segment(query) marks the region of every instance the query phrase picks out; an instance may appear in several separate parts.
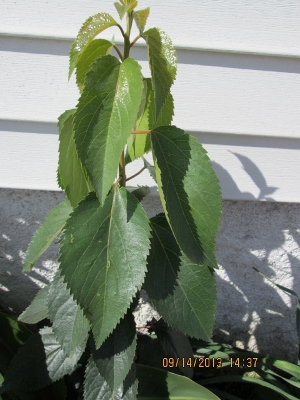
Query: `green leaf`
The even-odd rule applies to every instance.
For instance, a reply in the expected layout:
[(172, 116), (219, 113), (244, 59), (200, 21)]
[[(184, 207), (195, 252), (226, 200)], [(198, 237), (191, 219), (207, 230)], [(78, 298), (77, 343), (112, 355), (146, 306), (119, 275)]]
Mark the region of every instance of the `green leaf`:
[[(136, 123), (135, 130), (150, 130), (156, 127), (170, 125), (172, 120), (174, 108), (173, 98), (170, 92), (168, 97), (157, 118), (155, 118), (154, 93), (152, 87), (151, 79), (144, 79), (144, 87), (143, 98), (139, 113), (139, 117)], [(149, 134), (131, 134), (127, 141), (127, 148), (125, 160), (126, 164), (142, 156), (151, 150), (151, 140)]]
[[(166, 355), (177, 360), (178, 359), (182, 361), (178, 363), (178, 368), (181, 373), (189, 378), (192, 378), (194, 374), (193, 366), (193, 362), (194, 358), (192, 348), (188, 339), (184, 334), (171, 328), (167, 326), (163, 320), (159, 320), (154, 326), (154, 330)], [(192, 367), (186, 365), (188, 360), (190, 360)]]
[(74, 297), (81, 306), (91, 323), (97, 348), (99, 348), (116, 326), (125, 313), (137, 291), (142, 285), (146, 270), (146, 259), (149, 251), (150, 241), (150, 231), (149, 222), (145, 212), (138, 200), (124, 188), (114, 187), (101, 207), (95, 194), (91, 193), (78, 207), (71, 216), (67, 223), (62, 243), (60, 259), (60, 267), (65, 280)]
[(159, 192), (166, 215), (179, 246), (191, 261), (214, 268), (218, 268), (215, 256), (215, 241), (221, 217), (222, 205), (221, 192), (218, 179), (205, 150), (195, 137), (187, 134), (182, 130), (174, 126), (156, 128), (151, 134), (152, 146)]
[(155, 106), (155, 115), (158, 116), (167, 99), (170, 92), (170, 89), (175, 79), (177, 67), (177, 59), (176, 52), (168, 35), (160, 29), (152, 28), (145, 32), (143, 36), (147, 43), (148, 48), (149, 60), (154, 92)]
[(261, 379), (253, 378), (247, 376), (231, 375), (223, 375), (225, 376), (220, 376), (201, 380), (201, 384), (204, 385), (214, 385), (220, 383), (238, 382), (239, 383), (250, 383), (254, 384), (259, 385), (272, 390), (277, 393), (281, 395), (286, 399), (291, 400), (295, 400), (299, 399), (295, 397), (294, 396), (289, 394), (285, 391), (272, 384)]
[(68, 198), (73, 208), (77, 206), (77, 205), (92, 189), (91, 185), (80, 161), (79, 161), (74, 139), (73, 120), (76, 109), (66, 111), (58, 118), (59, 136), (59, 159), (58, 174), (61, 188), (65, 191)]
[(133, 365), (124, 382), (120, 386), (117, 390), (111, 390), (108, 384), (100, 373), (95, 362), (93, 358), (91, 358), (88, 363), (86, 370), (86, 377), (84, 385), (84, 400), (132, 400), (136, 399), (137, 389), (138, 384), (135, 378), (135, 365)]
[(4, 374), (9, 366), (10, 362), (13, 357), (31, 334), (31, 332), (27, 329), (24, 326), (9, 315), (3, 312), (0, 312), (0, 374)]
[(70, 50), (69, 78), (70, 78), (74, 69), (77, 65), (84, 51), (89, 44), (94, 38), (97, 35), (106, 29), (112, 26), (118, 26), (117, 22), (115, 21), (113, 17), (106, 13), (99, 13), (92, 16), (87, 19), (82, 26), (78, 34), (76, 40), (72, 44)]
[(188, 378), (175, 374), (161, 370), (141, 365), (136, 365), (137, 377), (139, 382), (137, 399), (142, 400), (217, 400), (221, 400), (207, 389), (194, 382)]
[(35, 324), (39, 322), (48, 317), (48, 311), (47, 298), (49, 290), (50, 284), (47, 284), (44, 288), (40, 289), (35, 297), (29, 306), (25, 310), (18, 318), (19, 321), (29, 324)]
[(140, 10), (134, 12), (133, 15), (134, 19), (139, 30), (141, 34), (143, 33), (148, 17), (150, 13), (150, 9), (148, 6), (147, 8)]
[(64, 375), (69, 374), (73, 371), (84, 350), (84, 346), (77, 349), (73, 357), (69, 358), (65, 355), (61, 347), (57, 341), (53, 333), (52, 328), (48, 327), (41, 329), (38, 333), (32, 334), (13, 359), (5, 375), (5, 380), (3, 385), (1, 391), (11, 390), (15, 391), (19, 390), (32, 391), (40, 389), (46, 386), (52, 382), (61, 379)]
[(41, 225), (39, 227), (35, 233), (28, 247), (25, 258), (24, 263), (23, 272), (30, 272), (35, 263), (38, 259), (48, 248), (60, 233), (63, 228), (72, 208), (67, 198), (50, 211), (46, 217), (44, 223)]
[(150, 175), (155, 182), (157, 183), (155, 168), (153, 165), (151, 165), (143, 156), (144, 165), (148, 170), (150, 174)]
[(84, 90), (80, 98), (74, 120), (75, 139), (80, 159), (90, 177), (100, 202), (102, 204), (116, 176), (120, 157), (135, 122), (141, 101), (143, 85), (142, 81), (141, 68), (135, 60), (128, 58), (121, 64), (118, 59), (110, 55), (100, 57), (96, 60), (86, 78)]
[(108, 53), (112, 47), (113, 44), (109, 41), (104, 39), (93, 39), (85, 49), (82, 54), (78, 62), (76, 72), (76, 81), (79, 88), (82, 93), (84, 86), (84, 80), (86, 75), (90, 69), (94, 61), (99, 57)]
[(138, 188), (131, 191), (131, 195), (132, 194), (139, 200), (137, 201), (142, 201), (144, 198), (145, 197), (151, 192), (149, 187), (145, 186), (141, 186), (143, 187), (138, 187)]
[(83, 314), (83, 312), (71, 295), (64, 282), (62, 276), (56, 275), (50, 287), (48, 298), (49, 317), (53, 325), (53, 331), (57, 339), (66, 355), (66, 356), (71, 357), (79, 346), (84, 342), (86, 343), (88, 336), (89, 328), (89, 322)]
[(152, 234), (150, 254), (148, 258), (148, 271), (145, 279), (144, 286), (154, 306), (158, 312), (170, 326), (192, 337), (201, 338), (209, 341), (211, 337), (213, 328), (217, 299), (217, 294), (215, 278), (213, 273), (206, 266), (193, 263), (182, 253), (174, 237), (167, 221), (164, 215), (161, 214), (152, 218), (150, 222), (152, 230)]
[(99, 372), (106, 382), (112, 391), (116, 390), (120, 387), (130, 370), (134, 359), (136, 347), (136, 327), (133, 315), (130, 310), (129, 310), (125, 316), (120, 322), (98, 350), (93, 350), (93, 360)]

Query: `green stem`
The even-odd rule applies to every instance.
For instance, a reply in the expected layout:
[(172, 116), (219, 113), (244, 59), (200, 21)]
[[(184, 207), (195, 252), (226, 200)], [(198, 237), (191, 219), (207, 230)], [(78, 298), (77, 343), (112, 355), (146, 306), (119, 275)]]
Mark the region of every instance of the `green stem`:
[(125, 187), (126, 185), (126, 179), (125, 162), (125, 155), (124, 150), (123, 150), (119, 163), (119, 179), (120, 179), (119, 183), (121, 187)]

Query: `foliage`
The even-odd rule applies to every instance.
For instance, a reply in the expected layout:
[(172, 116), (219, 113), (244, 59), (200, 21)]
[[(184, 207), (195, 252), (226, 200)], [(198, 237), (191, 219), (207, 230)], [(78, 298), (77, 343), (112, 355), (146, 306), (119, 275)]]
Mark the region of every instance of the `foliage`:
[[(121, 20), (126, 16), (126, 29), (107, 13), (96, 14), (85, 21), (70, 49), (69, 78), (75, 70), (80, 96), (76, 108), (66, 111), (58, 118), (59, 148), (58, 182), (67, 197), (48, 214), (44, 223), (36, 232), (27, 250), (23, 271), (28, 273), (43, 253), (60, 234), (59, 268), (52, 282), (42, 289), (17, 321), (5, 314), (0, 314), (1, 342), (7, 345), (0, 359), (1, 399), (67, 398), (91, 400), (114, 399), (199, 399), (238, 398), (210, 386), (211, 384), (241, 380), (251, 382), (251, 377), (226, 375), (203, 378), (196, 363), (204, 355), (229, 359), (235, 350), (209, 343), (212, 334), (216, 304), (216, 287), (214, 271), (218, 266), (215, 255), (215, 242), (221, 216), (221, 194), (219, 183), (205, 150), (196, 139), (172, 124), (174, 105), (170, 89), (176, 77), (177, 63), (176, 52), (168, 35), (159, 28), (145, 29), (150, 9), (136, 10), (137, 0), (120, 0), (114, 4)], [(259, 356), (259, 384), (280, 394), (286, 399), (294, 399), (292, 390), (299, 390), (299, 366)], [(149, 193), (148, 188), (128, 189), (126, 182), (132, 178), (126, 176), (126, 165), (151, 151), (153, 155), (154, 166), (144, 159), (145, 167), (156, 181), (164, 213), (148, 219), (141, 200)], [(154, 306), (163, 318), (146, 326), (151, 335), (139, 335), (133, 315), (142, 287), (146, 289)], [(151, 77), (143, 77), (140, 64), (130, 56), (131, 47), (142, 38), (147, 46)], [(118, 27), (124, 39), (124, 53), (112, 42), (96, 37), (99, 33), (111, 27)], [(134, 21), (140, 34), (132, 40), (130, 36)], [(24, 329), (24, 323), (35, 324), (31, 330)], [(286, 382), (292, 387), (286, 390)]]

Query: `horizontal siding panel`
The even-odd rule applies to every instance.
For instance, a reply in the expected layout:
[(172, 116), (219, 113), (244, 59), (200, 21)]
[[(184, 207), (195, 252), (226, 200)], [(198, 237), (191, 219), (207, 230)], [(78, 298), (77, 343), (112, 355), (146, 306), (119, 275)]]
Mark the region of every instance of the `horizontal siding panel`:
[[(267, 58), (257, 56), (188, 51), (183, 50), (178, 53), (179, 62), (177, 79), (173, 89), (176, 109), (174, 123), (182, 128), (190, 131), (249, 135), (300, 138), (300, 59)], [(37, 120), (43, 122), (55, 122), (57, 118), (65, 109), (74, 107), (77, 103), (78, 93), (73, 77), (68, 84), (67, 77), (69, 44), (60, 41), (6, 38), (1, 37), (1, 64), (2, 78), (0, 82), (1, 104), (0, 119), (19, 120)], [(145, 75), (148, 74), (145, 48), (138, 48), (131, 54), (140, 61)]]
[[(180, 1), (168, 0), (159, 3), (155, 0), (139, 1), (140, 8), (151, 6), (151, 12), (148, 27), (157, 26), (163, 28), (172, 38), (174, 43), (178, 45), (197, 47), (232, 48), (256, 51), (279, 52), (299, 55), (300, 31), (299, 17), (300, 13), (300, 2), (296, 0), (205, 0), (201, 1), (191, 0)], [(91, 0), (87, 2), (83, 0), (72, 0), (41, 2), (37, 0), (31, 0), (28, 8), (28, 2), (18, 0), (13, 2), (4, 1), (0, 2), (1, 30), (5, 32), (40, 34), (64, 37), (75, 37), (81, 25), (86, 18), (93, 14), (104, 11), (110, 13), (117, 19), (117, 14), (110, 0)], [(112, 37), (109, 32), (106, 37)]]
[[(198, 138), (208, 152), (216, 172), (220, 180), (224, 199), (243, 200), (261, 200), (291, 202), (300, 202), (300, 188), (299, 183), (300, 169), (299, 162), (300, 140), (292, 139), (237, 137), (233, 135), (217, 135), (199, 134)], [(58, 135), (50, 133), (55, 130), (55, 126), (44, 124), (32, 124), (26, 123), (21, 132), (12, 131), (19, 126), (13, 124), (12, 129), (0, 130), (0, 187), (46, 190), (59, 190), (56, 180), (56, 174), (58, 154)], [(130, 181), (130, 186), (147, 185), (153, 188), (153, 192), (156, 192), (156, 187), (148, 172), (144, 170), (142, 174)], [(130, 164), (127, 173), (128, 178), (142, 167), (142, 162), (140, 161)], [(38, 133), (39, 129), (43, 133)]]

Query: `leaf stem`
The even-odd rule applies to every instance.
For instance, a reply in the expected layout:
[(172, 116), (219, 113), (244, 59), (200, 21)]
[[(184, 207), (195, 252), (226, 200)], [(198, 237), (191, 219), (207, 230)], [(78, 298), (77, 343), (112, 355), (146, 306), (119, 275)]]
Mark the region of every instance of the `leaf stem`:
[(132, 47), (137, 41), (138, 40), (142, 37), (139, 35), (131, 42), (130, 47)]
[(113, 45), (114, 48), (119, 56), (121, 60), (122, 62), (123, 60), (123, 56), (120, 51), (116, 45)]
[(145, 166), (142, 168), (136, 173), (130, 177), (126, 179), (126, 182), (134, 178), (144, 171), (146, 168), (147, 170), (147, 166)]
[(133, 130), (132, 129), (131, 134), (147, 134), (151, 133), (151, 130)]
[(125, 33), (121, 25), (117, 24), (117, 25), (121, 32), (123, 37), (125, 37)]

